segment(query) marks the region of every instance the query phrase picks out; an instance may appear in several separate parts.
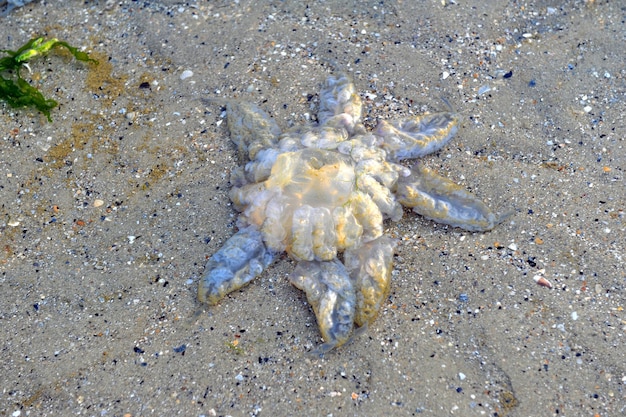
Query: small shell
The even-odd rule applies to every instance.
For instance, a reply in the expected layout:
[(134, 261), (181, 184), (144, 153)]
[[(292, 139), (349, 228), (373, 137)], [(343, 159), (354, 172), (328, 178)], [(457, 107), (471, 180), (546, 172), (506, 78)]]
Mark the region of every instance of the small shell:
[(533, 277), (533, 279), (538, 285), (552, 289), (553, 287), (552, 283), (543, 277), (538, 275), (537, 275)]

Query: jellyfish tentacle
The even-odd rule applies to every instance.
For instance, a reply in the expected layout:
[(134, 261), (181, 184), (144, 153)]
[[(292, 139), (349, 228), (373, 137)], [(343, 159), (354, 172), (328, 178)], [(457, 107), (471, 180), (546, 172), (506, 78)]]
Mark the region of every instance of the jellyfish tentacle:
[(200, 302), (210, 305), (215, 305), (228, 294), (242, 287), (261, 274), (266, 267), (274, 260), (274, 254), (267, 249), (263, 241), (263, 234), (251, 225), (240, 230), (225, 242), (223, 247), (210, 257), (205, 269), (207, 272), (200, 282), (197, 297)]
[(437, 174), (431, 170), (418, 164), (412, 168), (410, 176), (399, 178), (396, 194), (397, 199), (403, 206), (412, 208), (414, 212), (433, 221), (461, 228), (470, 231), (487, 231), (492, 229), (507, 218), (509, 214), (499, 216), (492, 212), (482, 201), (465, 189), (448, 179)]
[(336, 259), (328, 262), (320, 261), (300, 261), (289, 279), (292, 284), (306, 293), (308, 303), (312, 306), (315, 313), (319, 329), (325, 343), (317, 347), (312, 353), (321, 356), (326, 352), (349, 341), (352, 333), (356, 304), (356, 295), (351, 279), (344, 265)]
[(382, 146), (387, 152), (390, 159), (395, 161), (399, 160), (419, 158), (436, 151), (445, 145), (454, 135), (457, 131), (459, 118), (457, 114), (445, 112), (421, 115), (393, 121), (380, 121), (376, 129), (376, 135), (383, 138)]

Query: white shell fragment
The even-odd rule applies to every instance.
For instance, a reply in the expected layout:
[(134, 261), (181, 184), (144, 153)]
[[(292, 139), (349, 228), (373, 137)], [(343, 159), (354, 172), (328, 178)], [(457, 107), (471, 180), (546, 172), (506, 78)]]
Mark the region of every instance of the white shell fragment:
[(186, 70), (182, 72), (180, 76), (180, 79), (183, 80), (187, 79), (193, 76), (194, 75), (193, 71), (189, 70)]
[(538, 285), (552, 289), (553, 287), (552, 283), (542, 276), (537, 275), (533, 277), (533, 279)]

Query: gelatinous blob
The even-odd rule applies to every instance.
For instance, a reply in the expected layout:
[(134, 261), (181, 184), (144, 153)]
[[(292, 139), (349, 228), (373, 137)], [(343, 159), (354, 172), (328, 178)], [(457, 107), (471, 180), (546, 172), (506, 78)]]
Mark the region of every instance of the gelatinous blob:
[(307, 300), (314, 310), (320, 331), (325, 343), (319, 346), (312, 353), (320, 355), (335, 347), (341, 346), (349, 340), (351, 335), (354, 321), (356, 304), (356, 297), (353, 285), (346, 269), (342, 263), (335, 259), (329, 262), (311, 261), (305, 261), (299, 262), (289, 279), (292, 284), (306, 293)]
[(450, 225), (470, 231), (487, 231), (492, 229), (504, 219), (497, 216), (480, 200), (460, 186), (427, 168), (417, 164), (412, 170), (412, 175), (399, 179), (396, 195), (400, 203), (406, 207), (410, 207), (417, 213), (436, 222)]
[[(248, 162), (245, 166), (242, 174), (245, 179), (244, 183), (248, 182), (253, 183), (257, 183), (265, 180), (270, 176), (272, 168), (280, 152), (275, 149), (261, 149), (256, 155), (255, 160)], [(231, 177), (231, 183), (236, 184), (238, 182)]]
[(360, 224), (363, 230), (362, 239), (365, 242), (373, 240), (381, 236), (383, 232), (383, 216), (380, 210), (370, 196), (362, 192), (358, 191), (353, 193), (350, 199), (350, 209)]
[(458, 115), (450, 113), (435, 113), (387, 122), (382, 120), (377, 127), (376, 134), (384, 138), (383, 148), (388, 152), (391, 159), (396, 160), (419, 158), (438, 150), (453, 137), (457, 130)]
[[(304, 131), (301, 136), (300, 141), (302, 145), (308, 148), (331, 149), (337, 148), (337, 146), (348, 138), (348, 131), (342, 127), (329, 127), (323, 126), (317, 128)], [(292, 136), (293, 132), (288, 135)]]
[(338, 153), (319, 149), (305, 149), (300, 151), (281, 154), (277, 159), (272, 169), (272, 174), (266, 183), (268, 189), (275, 188), (294, 199), (293, 204), (306, 204), (314, 206), (336, 206), (344, 204), (347, 200), (354, 187), (355, 174), (349, 158)]
[(336, 127), (345, 127), (348, 132), (352, 133), (355, 127), (360, 121), (362, 109), (362, 103), (350, 78), (347, 74), (341, 74), (336, 77), (332, 76), (327, 79), (320, 93), (320, 108), (318, 114), (320, 125), (326, 125)]
[(242, 157), (246, 156), (251, 160), (255, 159), (258, 152), (263, 149), (270, 149), (276, 147), (277, 139), (281, 131), (275, 121), (262, 110), (253, 104), (244, 102), (228, 101), (226, 106), (228, 115), (227, 121), (231, 139), (237, 146)]
[(363, 175), (358, 176), (357, 183), (358, 188), (368, 194), (379, 209), (381, 213), (392, 220), (397, 221), (402, 217), (403, 212), (402, 208), (393, 195), (390, 190), (370, 175), (363, 174)]
[(357, 219), (349, 206), (341, 206), (335, 208), (333, 211), (333, 217), (336, 230), (336, 243), (338, 250), (342, 251), (348, 248), (358, 246), (363, 232), (363, 228)]
[(228, 240), (221, 249), (211, 256), (205, 268), (207, 272), (200, 282), (198, 290), (198, 300), (209, 305), (215, 305), (225, 296), (229, 293), (240, 288), (262, 273), (265, 268), (271, 263), (274, 257), (267, 249), (263, 242), (263, 237), (260, 231), (253, 227), (248, 227), (240, 230)]
[[(403, 159), (421, 157), (442, 147), (457, 131), (458, 116), (451, 113), (439, 113), (380, 123), (375, 131), (368, 133), (361, 122), (361, 100), (347, 74), (328, 77), (321, 91), (318, 124), (297, 126), (282, 133), (270, 117), (254, 105), (227, 101), (228, 127), (232, 138), (239, 148), (242, 166), (232, 172), (230, 197), (240, 214), (238, 224), (241, 229), (208, 261), (206, 275), (199, 287), (198, 298), (204, 303), (215, 304), (228, 293), (244, 285), (260, 273), (272, 260), (272, 254), (286, 252), (299, 263), (289, 280), (304, 292), (313, 308), (325, 343), (313, 352), (319, 355), (349, 341), (355, 324), (361, 332), (373, 321), (388, 296), (396, 241), (382, 235), (384, 219), (399, 220), (403, 214), (402, 204), (435, 221), (474, 231), (489, 230), (504, 218), (495, 216), (484, 204), (462, 188), (419, 165), (411, 170), (396, 162)], [(337, 258), (343, 251), (345, 266)]]
[(319, 260), (328, 261), (334, 259), (338, 253), (335, 245), (334, 224), (330, 210), (325, 207), (312, 207), (308, 205), (303, 205), (294, 211), (293, 220), (291, 247), (287, 250), (293, 258), (297, 260)]
[(393, 267), (393, 255), (398, 242), (388, 237), (384, 236), (367, 243), (358, 248), (346, 251), (344, 255), (345, 266), (349, 273), (356, 291), (356, 313), (354, 321), (358, 327), (366, 326), (375, 319), (389, 292)]

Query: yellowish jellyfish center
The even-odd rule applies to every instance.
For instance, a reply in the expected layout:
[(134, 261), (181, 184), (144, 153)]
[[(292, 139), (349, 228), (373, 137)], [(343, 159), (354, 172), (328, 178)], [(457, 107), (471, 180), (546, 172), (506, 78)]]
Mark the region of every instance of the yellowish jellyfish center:
[(313, 207), (326, 207), (331, 209), (345, 204), (348, 200), (355, 187), (355, 173), (347, 157), (338, 153), (319, 149), (306, 149), (293, 152), (284, 153), (278, 156), (266, 184), (268, 190), (276, 187), (282, 190), (282, 194), (287, 197), (290, 202), (296, 206), (309, 205)]

